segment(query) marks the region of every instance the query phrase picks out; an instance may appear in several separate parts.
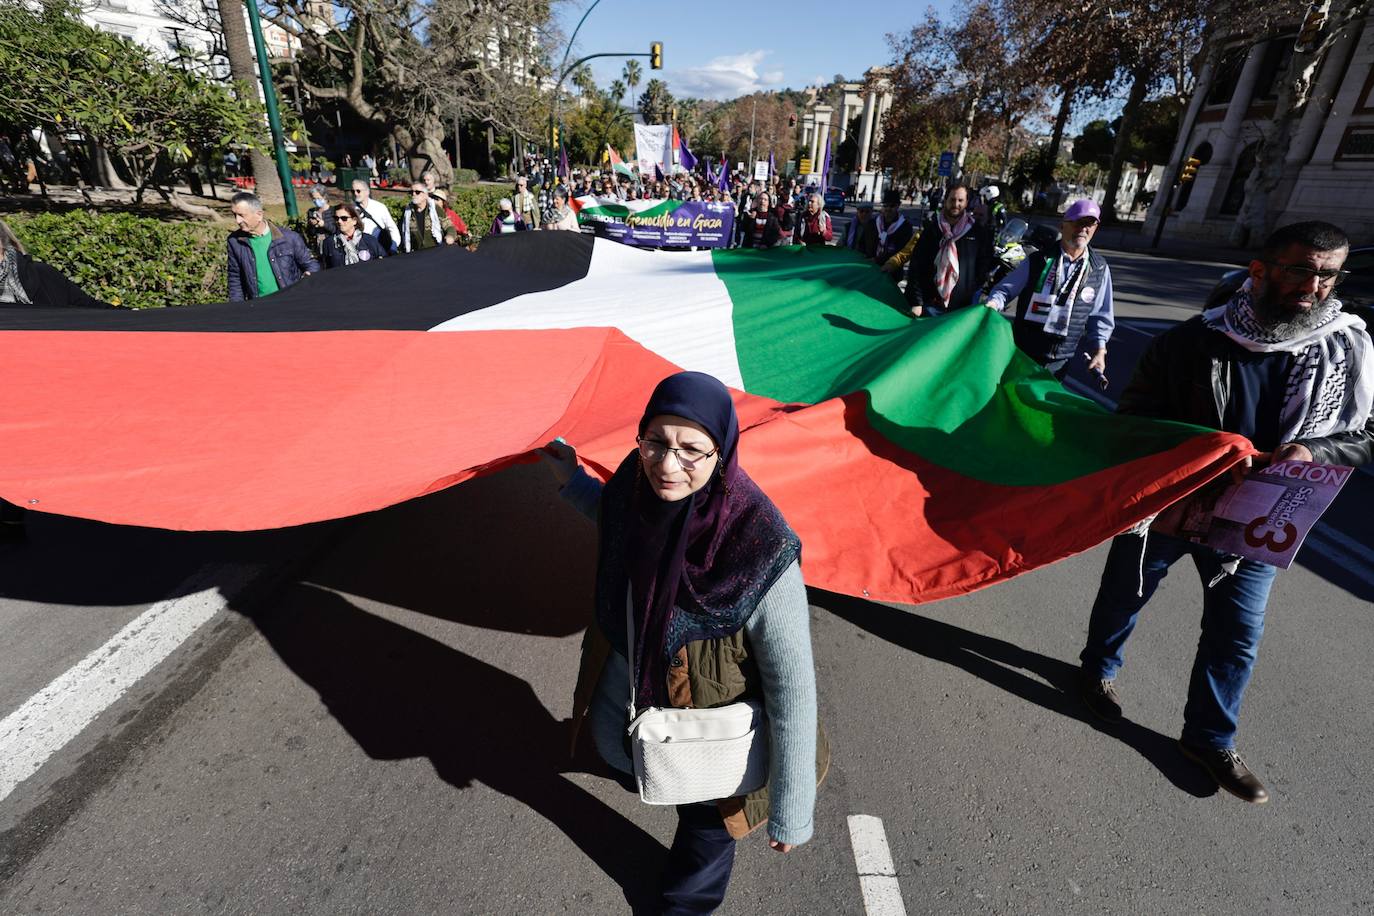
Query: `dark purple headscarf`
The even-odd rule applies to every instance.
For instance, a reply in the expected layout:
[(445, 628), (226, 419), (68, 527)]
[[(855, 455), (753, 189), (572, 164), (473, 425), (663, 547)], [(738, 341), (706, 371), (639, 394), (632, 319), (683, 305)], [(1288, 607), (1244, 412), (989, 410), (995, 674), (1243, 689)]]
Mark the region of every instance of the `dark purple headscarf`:
[(631, 596), (637, 658), (632, 660), (639, 705), (667, 705), (667, 668), (679, 649), (690, 641), (728, 636), (742, 627), (769, 588), (800, 553), (800, 543), (775, 506), (738, 465), (739, 422), (728, 389), (717, 379), (699, 372), (682, 372), (664, 379), (654, 390), (639, 424), (640, 435), (655, 416), (671, 415), (691, 420), (704, 428), (719, 450), (717, 468), (707, 485), (684, 499), (668, 502), (658, 498), (643, 476), (637, 451), (626, 457), (603, 491), (597, 589), (597, 622), (615, 647), (628, 656), (624, 604), (627, 585)]

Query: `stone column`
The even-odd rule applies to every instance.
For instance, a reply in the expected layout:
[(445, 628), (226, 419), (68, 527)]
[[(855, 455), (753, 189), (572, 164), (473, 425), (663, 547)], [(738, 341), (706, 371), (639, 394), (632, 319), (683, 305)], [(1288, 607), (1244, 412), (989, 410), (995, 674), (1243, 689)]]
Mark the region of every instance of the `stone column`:
[(892, 103), (892, 96), (889, 85), (884, 84), (880, 98), (878, 108), (876, 114), (874, 128), (874, 143), (880, 143), (882, 134), (882, 120), (888, 112)]
[(858, 170), (861, 174), (869, 170), (869, 156), (873, 131), (876, 99), (875, 98), (875, 91), (871, 90), (864, 97), (864, 104), (859, 141), (858, 160), (857, 164)]
[(1228, 164), (1235, 161), (1242, 146), (1237, 143), (1241, 125), (1250, 106), (1267, 44), (1261, 43), (1252, 47), (1243, 66), (1225, 116), (1218, 140), (1214, 145), (1214, 155), (1211, 164)]
[(1352, 29), (1346, 32), (1328, 51), (1309, 102), (1292, 139), (1287, 159), (1288, 163), (1301, 165), (1310, 158), (1331, 112), (1357, 40), (1357, 31)]

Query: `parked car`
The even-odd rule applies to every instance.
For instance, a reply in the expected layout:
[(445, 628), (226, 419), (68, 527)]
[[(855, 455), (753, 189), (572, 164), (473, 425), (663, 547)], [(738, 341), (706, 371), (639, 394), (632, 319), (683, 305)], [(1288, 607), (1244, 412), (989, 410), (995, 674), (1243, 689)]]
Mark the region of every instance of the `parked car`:
[[(1351, 273), (1336, 289), (1335, 294), (1346, 306), (1348, 310), (1355, 312), (1368, 322), (1374, 319), (1374, 246), (1352, 247), (1343, 267)], [(1226, 303), (1242, 285), (1248, 275), (1248, 268), (1238, 268), (1224, 273), (1206, 299), (1203, 309), (1207, 310)]]
[(831, 187), (826, 190), (824, 194), (824, 209), (828, 212), (835, 212), (844, 214), (846, 206), (846, 194), (844, 190), (835, 187)]

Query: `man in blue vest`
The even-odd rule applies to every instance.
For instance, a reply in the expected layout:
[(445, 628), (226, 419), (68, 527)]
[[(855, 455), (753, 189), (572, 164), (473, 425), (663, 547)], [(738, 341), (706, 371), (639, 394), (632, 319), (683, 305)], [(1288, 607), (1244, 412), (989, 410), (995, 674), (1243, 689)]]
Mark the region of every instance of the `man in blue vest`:
[(1105, 387), (1106, 349), (1114, 327), (1111, 273), (1103, 257), (1088, 246), (1100, 221), (1100, 207), (1089, 198), (1075, 201), (1062, 216), (1060, 248), (1032, 253), (993, 289), (985, 305), (1000, 310), (1014, 300), (1013, 334), (1018, 347), (1062, 380), (1074, 355), (1080, 351), (1088, 361), (1088, 369)]

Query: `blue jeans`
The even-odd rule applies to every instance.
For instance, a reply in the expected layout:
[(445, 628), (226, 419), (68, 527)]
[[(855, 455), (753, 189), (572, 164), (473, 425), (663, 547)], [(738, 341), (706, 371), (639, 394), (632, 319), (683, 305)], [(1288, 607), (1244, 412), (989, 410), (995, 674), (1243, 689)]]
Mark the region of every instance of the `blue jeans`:
[(677, 806), (679, 821), (662, 880), (662, 916), (694, 916), (713, 913), (723, 901), (732, 872), (736, 841), (728, 834), (716, 804), (687, 804)]
[(1147, 541), (1142, 565), (1140, 558), (1140, 538), (1124, 534), (1113, 540), (1091, 615), (1087, 641), (1080, 655), (1085, 673), (1090, 676), (1111, 679), (1121, 667), (1124, 646), (1136, 624), (1139, 611), (1144, 607), (1174, 562), (1190, 554), (1204, 586), (1201, 634), (1192, 670), (1184, 716), (1183, 740), (1190, 745), (1223, 749), (1233, 747), (1244, 689), (1249, 681), (1263, 631), (1267, 599), (1277, 568), (1257, 561), (1242, 560), (1236, 572), (1209, 586), (1221, 571), (1222, 555), (1211, 549), (1176, 538), (1151, 533)]

